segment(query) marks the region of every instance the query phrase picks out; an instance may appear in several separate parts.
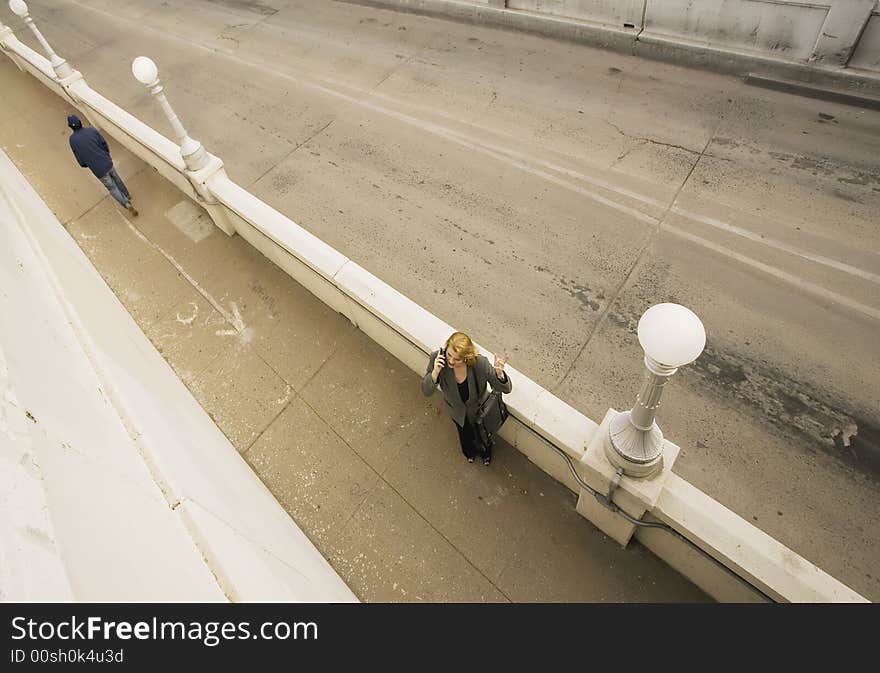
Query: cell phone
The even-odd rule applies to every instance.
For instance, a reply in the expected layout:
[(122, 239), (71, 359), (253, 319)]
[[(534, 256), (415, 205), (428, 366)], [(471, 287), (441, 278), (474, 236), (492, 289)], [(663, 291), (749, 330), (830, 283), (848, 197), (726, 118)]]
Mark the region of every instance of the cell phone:
[(444, 358), (444, 362), (445, 362), (446, 354), (446, 348), (444, 347), (440, 349), (439, 354)]

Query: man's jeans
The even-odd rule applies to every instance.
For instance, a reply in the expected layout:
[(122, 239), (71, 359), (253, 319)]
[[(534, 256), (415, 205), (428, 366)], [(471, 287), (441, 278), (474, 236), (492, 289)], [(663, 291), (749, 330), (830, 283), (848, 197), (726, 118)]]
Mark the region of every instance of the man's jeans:
[(108, 190), (113, 197), (124, 207), (128, 207), (130, 200), (130, 195), (124, 183), (116, 171), (114, 167), (105, 175), (99, 179)]

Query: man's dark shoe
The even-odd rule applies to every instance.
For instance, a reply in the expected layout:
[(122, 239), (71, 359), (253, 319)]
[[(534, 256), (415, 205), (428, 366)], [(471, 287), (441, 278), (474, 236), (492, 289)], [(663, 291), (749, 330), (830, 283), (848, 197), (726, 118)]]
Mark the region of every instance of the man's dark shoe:
[(126, 207), (129, 212), (134, 216), (138, 216), (138, 212), (133, 206), (130, 202)]

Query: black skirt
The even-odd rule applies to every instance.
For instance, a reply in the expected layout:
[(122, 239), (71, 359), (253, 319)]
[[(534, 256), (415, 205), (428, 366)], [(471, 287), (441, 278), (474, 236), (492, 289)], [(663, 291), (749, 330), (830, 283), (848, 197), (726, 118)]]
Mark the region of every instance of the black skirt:
[(464, 427), (460, 426), (454, 421), (459, 437), (462, 453), (469, 459), (477, 457), (483, 457), (481, 458), (491, 457), (491, 448), (485, 448), (477, 435), (472, 423), (466, 418)]

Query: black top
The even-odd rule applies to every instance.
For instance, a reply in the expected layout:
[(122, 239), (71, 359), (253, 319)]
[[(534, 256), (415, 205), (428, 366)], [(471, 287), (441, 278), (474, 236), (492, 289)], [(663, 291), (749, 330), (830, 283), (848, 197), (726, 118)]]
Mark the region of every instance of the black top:
[(469, 398), (469, 393), (468, 378), (466, 377), (464, 381), (458, 384), (458, 389), (462, 402), (467, 402)]

